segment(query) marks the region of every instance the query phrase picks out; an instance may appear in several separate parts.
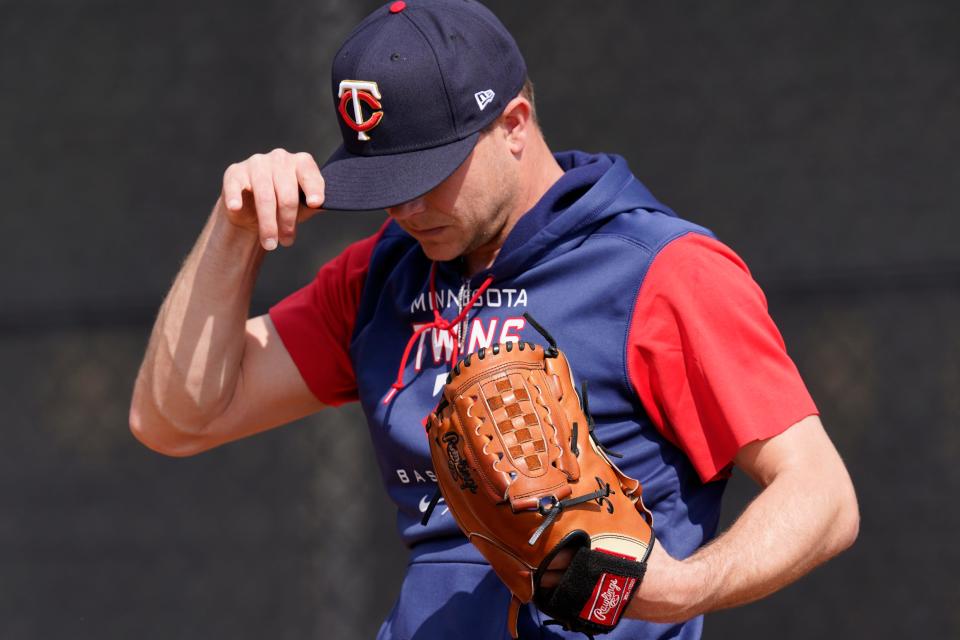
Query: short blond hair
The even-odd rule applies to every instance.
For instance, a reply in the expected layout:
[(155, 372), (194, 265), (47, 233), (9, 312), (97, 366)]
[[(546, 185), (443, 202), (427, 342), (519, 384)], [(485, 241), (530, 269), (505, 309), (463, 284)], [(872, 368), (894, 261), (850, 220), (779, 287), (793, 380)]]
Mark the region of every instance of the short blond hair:
[(527, 76), (521, 89), (519, 95), (527, 99), (531, 105), (531, 112), (533, 120), (537, 120), (535, 100), (535, 92), (533, 83), (529, 76)]

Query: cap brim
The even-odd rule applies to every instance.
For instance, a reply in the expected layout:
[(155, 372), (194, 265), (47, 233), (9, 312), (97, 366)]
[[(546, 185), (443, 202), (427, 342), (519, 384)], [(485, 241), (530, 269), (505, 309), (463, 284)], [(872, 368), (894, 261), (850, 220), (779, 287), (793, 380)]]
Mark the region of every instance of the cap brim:
[(325, 194), (324, 209), (355, 211), (383, 209), (410, 201), (430, 191), (452, 174), (467, 158), (475, 146), (479, 136), (477, 132), (461, 140), (438, 147), (410, 152), (377, 156), (360, 156), (348, 153), (342, 146), (334, 152), (321, 169), (325, 184)]

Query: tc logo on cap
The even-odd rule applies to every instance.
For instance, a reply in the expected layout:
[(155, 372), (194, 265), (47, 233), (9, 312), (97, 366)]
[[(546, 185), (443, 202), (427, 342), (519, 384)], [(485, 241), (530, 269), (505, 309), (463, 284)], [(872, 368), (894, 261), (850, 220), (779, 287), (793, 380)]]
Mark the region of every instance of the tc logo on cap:
[[(338, 111), (348, 126), (358, 132), (358, 140), (363, 141), (371, 140), (366, 132), (377, 126), (381, 121), (384, 115), (380, 101), (382, 97), (376, 81), (342, 80), (339, 85), (338, 95), (340, 99)], [(364, 119), (361, 102), (367, 104), (373, 111), (368, 119)], [(353, 111), (353, 118), (347, 112), (347, 101), (352, 101)]]

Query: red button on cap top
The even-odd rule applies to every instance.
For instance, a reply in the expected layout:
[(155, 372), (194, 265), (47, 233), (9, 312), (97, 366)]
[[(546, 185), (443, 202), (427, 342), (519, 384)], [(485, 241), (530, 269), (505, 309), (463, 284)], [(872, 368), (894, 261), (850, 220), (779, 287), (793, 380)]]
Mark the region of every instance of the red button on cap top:
[(389, 7), (389, 11), (394, 14), (398, 13), (402, 11), (406, 8), (406, 3), (400, 0), (392, 3)]

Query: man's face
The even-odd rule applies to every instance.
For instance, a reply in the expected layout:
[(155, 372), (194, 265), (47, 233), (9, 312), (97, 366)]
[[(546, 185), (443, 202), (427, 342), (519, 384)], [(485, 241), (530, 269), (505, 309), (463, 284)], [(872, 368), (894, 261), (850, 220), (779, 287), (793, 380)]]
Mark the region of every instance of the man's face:
[(501, 138), (495, 130), (481, 134), (475, 148), (462, 165), (449, 177), (430, 192), (412, 201), (387, 209), (388, 213), (399, 225), (419, 242), (424, 252), (430, 260), (445, 261), (470, 253), (495, 241), (506, 220), (508, 212), (507, 203), (512, 201), (516, 181), (515, 170)]

